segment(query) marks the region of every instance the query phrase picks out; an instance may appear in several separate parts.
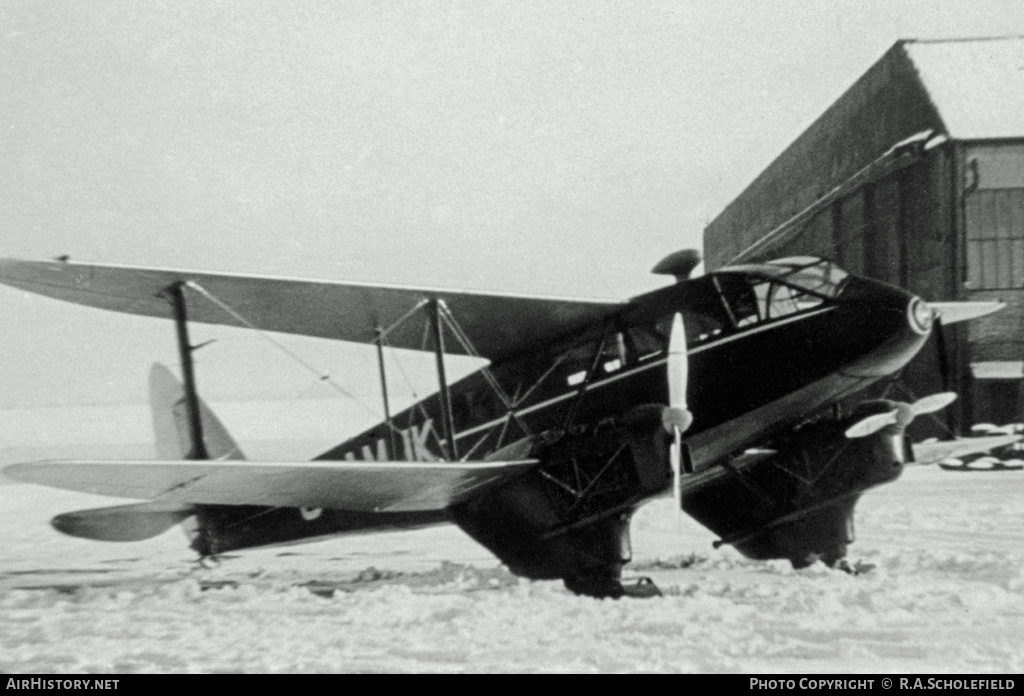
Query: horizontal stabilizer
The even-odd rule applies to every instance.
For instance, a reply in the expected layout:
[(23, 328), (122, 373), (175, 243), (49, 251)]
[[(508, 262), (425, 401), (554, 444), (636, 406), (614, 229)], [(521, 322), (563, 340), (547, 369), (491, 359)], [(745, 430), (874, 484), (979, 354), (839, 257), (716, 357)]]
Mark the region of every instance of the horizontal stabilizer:
[[(61, 300), (114, 311), (171, 319), (171, 305), (161, 294), (171, 285), (184, 285), (189, 321), (236, 326), (363, 343), (377, 341), (383, 328), (388, 346), (423, 351), (423, 323), (405, 319), (432, 299), (442, 300), (479, 356), (493, 361), (515, 354), (536, 343), (569, 333), (609, 316), (624, 306), (617, 302), (341, 282), (56, 261), (34, 261), (0, 258), (0, 283)], [(475, 354), (459, 341), (447, 342), (445, 351), (458, 354)]]
[(961, 302), (953, 301), (951, 302), (928, 302), (929, 306), (935, 311), (938, 317), (944, 325), (975, 319), (1001, 310), (1006, 307), (1006, 303), (997, 301), (965, 301)]
[(988, 451), (1014, 443), (1022, 439), (1021, 435), (1005, 435), (1001, 436), (961, 438), (956, 440), (917, 444), (913, 444), (913, 453), (915, 464), (932, 464), (949, 459)]
[(469, 499), (533, 467), (537, 460), (444, 463), (406, 462), (277, 462), (161, 461), (141, 460), (137, 461), (48, 461), (13, 465), (4, 469), (4, 473), (17, 480), (69, 490), (119, 497), (157, 500), (162, 503), (313, 507), (366, 512), (398, 512), (438, 510)]
[(52, 526), (59, 531), (69, 535), (93, 540), (123, 542), (144, 540), (157, 536), (189, 517), (194, 512), (192, 506), (173, 503), (148, 502), (135, 504), (77, 511), (58, 515), (51, 520)]

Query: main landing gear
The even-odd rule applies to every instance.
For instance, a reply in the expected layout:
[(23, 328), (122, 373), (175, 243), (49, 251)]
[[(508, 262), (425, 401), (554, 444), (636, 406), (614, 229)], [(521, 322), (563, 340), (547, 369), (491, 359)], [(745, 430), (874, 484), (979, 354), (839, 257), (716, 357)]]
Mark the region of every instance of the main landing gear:
[(564, 580), (565, 587), (574, 594), (604, 599), (605, 598), (618, 599), (624, 597), (643, 598), (660, 597), (664, 595), (650, 577), (641, 577), (632, 583), (624, 584), (616, 577), (605, 575), (592, 574), (572, 577)]
[(810, 553), (800, 557), (791, 557), (790, 561), (794, 568), (798, 570), (809, 567), (819, 560), (830, 568), (855, 576), (868, 572), (876, 567), (874, 564), (858, 561), (852, 563), (845, 557), (846, 545), (844, 544), (826, 553)]
[(831, 565), (832, 569), (840, 570), (850, 575), (855, 576), (869, 572), (875, 568), (875, 564), (868, 563), (861, 561), (857, 561), (851, 564), (847, 559), (844, 558)]
[(650, 577), (640, 577), (634, 584), (624, 586), (625, 593), (627, 597), (641, 598), (660, 597), (664, 595)]

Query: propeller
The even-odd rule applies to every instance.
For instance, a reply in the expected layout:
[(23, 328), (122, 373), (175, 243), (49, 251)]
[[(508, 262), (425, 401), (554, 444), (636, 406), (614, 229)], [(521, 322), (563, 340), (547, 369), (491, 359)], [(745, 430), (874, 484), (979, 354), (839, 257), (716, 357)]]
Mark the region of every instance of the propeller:
[(668, 406), (662, 411), (662, 421), (667, 432), (674, 437), (670, 450), (670, 462), (673, 474), (673, 496), (677, 514), (681, 519), (682, 501), (681, 484), (682, 462), (682, 434), (689, 428), (693, 421), (693, 416), (687, 407), (686, 396), (688, 380), (688, 363), (685, 331), (681, 314), (675, 313), (670, 333), (667, 360), (668, 388)]
[(865, 417), (853, 425), (845, 431), (846, 437), (852, 439), (868, 436), (889, 425), (899, 425), (906, 428), (917, 416), (938, 411), (952, 403), (958, 396), (952, 392), (943, 392), (924, 397), (911, 404), (896, 402), (894, 408), (890, 411)]

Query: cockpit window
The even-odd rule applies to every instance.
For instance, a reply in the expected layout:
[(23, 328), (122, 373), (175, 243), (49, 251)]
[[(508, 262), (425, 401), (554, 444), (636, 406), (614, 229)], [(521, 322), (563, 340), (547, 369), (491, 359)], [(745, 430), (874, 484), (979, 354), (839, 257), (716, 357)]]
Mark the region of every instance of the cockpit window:
[(717, 272), (718, 285), (724, 299), (734, 316), (735, 325), (741, 327), (775, 319), (815, 308), (836, 297), (841, 293), (847, 273), (830, 263), (814, 257), (790, 257), (763, 264), (750, 264), (725, 268)]
[(836, 298), (840, 292), (848, 274), (837, 266), (823, 260), (812, 257), (793, 257), (777, 260), (764, 265), (779, 266), (787, 268), (788, 272), (784, 275), (777, 277), (788, 285), (817, 294), (826, 298)]
[(761, 319), (773, 319), (804, 311), (821, 305), (824, 301), (822, 297), (776, 282), (762, 282), (753, 287), (758, 303), (759, 312)]
[[(617, 338), (618, 353), (602, 356), (604, 373), (611, 373), (626, 365), (639, 364), (663, 355), (668, 346), (672, 322), (676, 311), (682, 315), (687, 345), (692, 349), (745, 330), (749, 327), (814, 310), (828, 305), (842, 293), (848, 274), (830, 263), (815, 257), (790, 257), (766, 263), (726, 267), (689, 282), (671, 302), (670, 306), (678, 308), (628, 327)], [(581, 367), (577, 367), (572, 379), (582, 382), (586, 374)], [(598, 370), (595, 379), (601, 379), (602, 373)]]

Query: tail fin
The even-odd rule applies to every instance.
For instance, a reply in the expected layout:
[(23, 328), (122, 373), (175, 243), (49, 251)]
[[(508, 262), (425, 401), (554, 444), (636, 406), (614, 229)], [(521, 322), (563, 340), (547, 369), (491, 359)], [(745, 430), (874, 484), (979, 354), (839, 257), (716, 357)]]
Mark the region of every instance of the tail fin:
[[(181, 383), (166, 366), (155, 362), (151, 368), (149, 381), (150, 399), (157, 456), (164, 460), (178, 460), (185, 456), (190, 449), (190, 439), (187, 415), (185, 409), (185, 393)], [(211, 459), (226, 460), (244, 460), (245, 456), (237, 444), (217, 417), (205, 403), (200, 400), (200, 413), (205, 447)]]
[[(188, 455), (192, 445), (186, 409), (184, 386), (167, 367), (155, 362), (151, 368), (149, 380), (151, 408), (157, 456), (163, 460), (176, 460)], [(216, 460), (244, 460), (245, 456), (237, 444), (211, 409), (200, 398), (199, 406), (204, 442), (208, 456)], [(221, 507), (215, 506), (195, 505), (190, 507), (189, 513), (180, 520), (181, 526), (192, 547), (204, 556), (210, 554), (206, 519), (209, 513)], [(157, 518), (161, 524), (172, 518), (173, 513)]]

